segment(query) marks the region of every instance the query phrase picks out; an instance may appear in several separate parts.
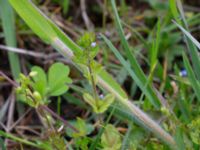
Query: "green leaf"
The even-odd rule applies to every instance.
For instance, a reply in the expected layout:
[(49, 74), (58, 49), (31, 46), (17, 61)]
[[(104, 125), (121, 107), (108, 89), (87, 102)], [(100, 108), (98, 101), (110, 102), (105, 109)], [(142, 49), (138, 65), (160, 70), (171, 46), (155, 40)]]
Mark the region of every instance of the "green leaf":
[(56, 63), (52, 65), (48, 71), (48, 88), (49, 88), (48, 92), (50, 95), (51, 96), (58, 96), (64, 94), (68, 89), (68, 88), (67, 84), (72, 82), (72, 80), (68, 77), (69, 73), (69, 67), (64, 65), (65, 64), (60, 63)]
[(68, 136), (76, 138), (81, 137), (83, 137), (90, 134), (94, 129), (94, 126), (91, 124), (85, 122), (85, 120), (78, 117), (76, 121), (70, 121), (70, 124), (76, 128), (77, 128), (79, 132), (76, 132), (70, 128), (67, 128), (66, 131)]
[(42, 68), (37, 66), (33, 67), (32, 67), (31, 71), (33, 72), (37, 72), (37, 73), (36, 75), (32, 77), (34, 81), (33, 88), (34, 86), (34, 89), (40, 93), (42, 97), (44, 97), (46, 93), (47, 83), (47, 79), (46, 74)]
[[(5, 42), (7, 46), (9, 46), (16, 47), (17, 45), (16, 35), (15, 30), (15, 15), (12, 8), (8, 2), (8, 0), (0, 0), (0, 15), (2, 22), (3, 34), (4, 32), (5, 38)], [(17, 54), (13, 52), (8, 52), (9, 62), (12, 74), (15, 80), (17, 80), (19, 76), (20, 72), (20, 62)]]
[(96, 105), (95, 100), (93, 97), (94, 96), (92, 96), (88, 93), (84, 93), (83, 96), (84, 100), (93, 108), (94, 112), (98, 112), (98, 109)]
[(42, 39), (46, 42), (49, 43), (51, 43), (57, 35), (56, 34), (53, 29), (50, 25), (46, 19), (46, 16), (40, 12), (40, 10), (35, 7), (32, 3), (31, 1), (25, 0), (20, 0), (20, 4), (18, 0), (9, 0), (9, 1), (14, 7), (17, 12), (24, 20), (35, 33)]
[(194, 143), (200, 145), (200, 117), (198, 117), (193, 120), (192, 121), (188, 126), (189, 130), (189, 133), (191, 138)]
[(110, 94), (109, 94), (105, 96), (106, 97), (102, 99), (104, 100), (99, 100), (100, 104), (98, 111), (98, 113), (102, 113), (106, 111), (108, 108), (113, 102), (115, 98), (114, 95)]
[(122, 143), (120, 135), (116, 128), (113, 125), (109, 124), (105, 126), (105, 128), (104, 132), (101, 137), (101, 141), (102, 145), (104, 148), (104, 150), (120, 150)]

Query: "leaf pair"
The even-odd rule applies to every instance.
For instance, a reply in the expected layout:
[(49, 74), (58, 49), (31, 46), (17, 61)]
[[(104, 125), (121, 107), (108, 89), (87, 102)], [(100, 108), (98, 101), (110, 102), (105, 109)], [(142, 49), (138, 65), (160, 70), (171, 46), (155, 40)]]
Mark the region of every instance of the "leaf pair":
[(113, 102), (115, 97), (111, 94), (107, 94), (103, 99), (97, 99), (97, 101), (94, 97), (87, 93), (84, 93), (83, 97), (86, 102), (93, 108), (94, 112), (98, 114), (98, 113), (102, 113), (105, 112), (112, 103)]
[(69, 73), (69, 67), (61, 63), (55, 63), (49, 68), (47, 76), (46, 74), (42, 68), (36, 66), (31, 69), (32, 70), (28, 76), (21, 74), (19, 79), (20, 87), (17, 88), (17, 93), (19, 97), (19, 99), (31, 106), (36, 108), (40, 105), (47, 103), (48, 103), (48, 98), (51, 96), (58, 96), (64, 94), (68, 89), (67, 83), (68, 84), (72, 82), (72, 80), (68, 77)]
[(67, 83), (68, 84), (72, 82), (72, 80), (68, 77), (69, 73), (69, 67), (61, 63), (55, 63), (50, 67), (48, 71), (48, 75), (47, 76), (43, 69), (37, 66), (32, 68), (31, 70), (34, 72), (37, 72), (37, 75), (33, 77), (34, 83), (34, 85), (33, 85), (35, 89), (36, 90), (43, 96), (47, 95), (50, 96), (58, 96), (64, 94), (68, 89)]

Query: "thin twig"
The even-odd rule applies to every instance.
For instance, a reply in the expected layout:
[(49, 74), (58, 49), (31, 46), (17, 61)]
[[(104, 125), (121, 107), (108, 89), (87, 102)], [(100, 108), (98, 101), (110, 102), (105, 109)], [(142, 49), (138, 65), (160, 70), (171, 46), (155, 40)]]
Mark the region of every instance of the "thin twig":
[[(15, 96), (13, 91), (12, 91), (10, 96), (9, 97), (10, 103), (8, 111), (8, 115), (7, 119), (8, 117), (6, 127), (6, 133), (9, 133), (11, 131), (9, 130), (11, 125), (13, 122), (14, 109), (15, 103)], [(8, 144), (8, 140), (6, 138), (5, 142), (6, 146)]]
[(78, 132), (79, 131), (65, 120), (58, 115), (46, 106), (44, 105), (42, 105), (38, 107), (41, 107), (39, 108), (46, 110), (48, 112), (54, 117), (61, 121), (67, 126), (74, 130), (74, 131)]
[(11, 84), (15, 87), (18, 87), (19, 86), (18, 83), (11, 79), (5, 74), (0, 70), (0, 76), (1, 76), (5, 79)]
[(50, 59), (54, 57), (60, 56), (60, 55), (59, 53), (55, 53), (47, 55), (48, 54), (37, 52), (33, 52), (32, 50), (28, 50), (19, 48), (10, 47), (2, 45), (0, 45), (0, 50), (3, 50), (17, 53), (25, 55), (28, 55), (34, 57), (46, 59)]
[(29, 113), (32, 108), (30, 108), (21, 116), (20, 117), (14, 124), (13, 122), (13, 125), (8, 129), (11, 130), (19, 123), (20, 123), (21, 120)]
[(87, 14), (86, 9), (85, 0), (80, 0), (81, 10), (82, 13), (82, 17), (88, 30), (91, 31), (95, 30), (94, 29), (94, 25), (93, 24), (89, 18)]

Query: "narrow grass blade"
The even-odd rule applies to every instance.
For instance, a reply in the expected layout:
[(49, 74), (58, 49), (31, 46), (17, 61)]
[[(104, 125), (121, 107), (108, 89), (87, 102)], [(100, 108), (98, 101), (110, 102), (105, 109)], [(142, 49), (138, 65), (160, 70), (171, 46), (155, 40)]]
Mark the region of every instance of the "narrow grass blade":
[(197, 97), (200, 102), (200, 91), (199, 93), (200, 89), (200, 85), (199, 82), (196, 78), (192, 68), (190, 64), (188, 59), (187, 58), (185, 54), (183, 54), (184, 65), (185, 65), (188, 75), (188, 77), (191, 83), (191, 85), (193, 89), (194, 90)]
[[(145, 75), (138, 63), (136, 59), (133, 55), (129, 47), (129, 45), (125, 37), (120, 20), (119, 16), (118, 15), (116, 7), (115, 0), (112, 0), (111, 2), (115, 17), (115, 19), (118, 31), (122, 44), (123, 47), (126, 53), (126, 57), (127, 57), (130, 63), (132, 68), (134, 71), (135, 77), (132, 79), (137, 80), (136, 83), (138, 83), (140, 88), (143, 90), (143, 87), (141, 85), (145, 85), (147, 82), (146, 76)], [(151, 87), (148, 84), (148, 87), (145, 92), (147, 97), (150, 101), (153, 106), (157, 108), (161, 107), (160, 106), (160, 104), (159, 100)], [(139, 83), (140, 81), (140, 84)]]
[[(113, 45), (104, 35), (101, 35), (101, 36), (106, 43), (109, 47), (119, 60), (129, 73), (130, 75), (136, 83), (148, 98), (152, 97), (151, 96), (150, 89), (149, 85), (147, 85), (143, 83), (142, 82), (135, 72), (135, 71), (132, 70), (130, 66), (123, 57)], [(160, 104), (158, 103), (154, 103), (158, 101), (153, 100), (155, 101), (151, 101), (154, 106), (156, 106)]]
[(191, 34), (180, 25), (174, 21), (173, 21), (180, 30), (187, 36), (190, 40), (191, 41), (195, 44), (198, 49), (200, 50), (200, 44)]
[(180, 24), (181, 24), (181, 21), (179, 19), (179, 13), (176, 6), (176, 0), (169, 0), (169, 2), (170, 10), (175, 20)]
[(35, 147), (39, 148), (41, 147), (36, 144), (25, 139), (22, 139), (11, 134), (7, 133), (4, 132), (0, 130), (0, 136), (4, 136), (3, 137), (11, 139), (17, 142), (21, 142), (20, 143)]
[(196, 43), (192, 43), (195, 41), (191, 39), (190, 40), (191, 36), (190, 37), (188, 33), (190, 32), (187, 33), (187, 34), (184, 32), (183, 31), (182, 29), (186, 28), (185, 29), (188, 31), (189, 31), (188, 26), (187, 21), (185, 17), (181, 1), (180, 0), (176, 0), (178, 10), (179, 10), (180, 15), (182, 19), (182, 22), (181, 22), (184, 28), (182, 28), (181, 29), (183, 33), (184, 33), (187, 46), (189, 51), (191, 52), (189, 53), (192, 59), (191, 58), (194, 69), (194, 71), (198, 79), (200, 80), (200, 62), (198, 54), (197, 49), (194, 44)]
[(40, 10), (35, 7), (30, 1), (26, 0), (20, 0), (20, 4), (18, 0), (9, 0), (9, 1), (13, 7), (14, 5), (14, 7), (17, 12), (24, 20), (37, 35), (43, 40), (47, 43), (51, 43), (54, 39), (57, 36), (55, 32), (49, 24), (47, 20), (46, 20), (44, 15), (43, 17), (41, 12), (40, 14)]
[(160, 20), (158, 20), (157, 25), (156, 39), (155, 40), (153, 43), (153, 45), (151, 49), (151, 54), (150, 57), (151, 55), (150, 61), (151, 70), (150, 68), (151, 71), (153, 67), (157, 62), (157, 58), (160, 42), (160, 38), (161, 40), (160, 33), (160, 29), (161, 31), (160, 26), (161, 28)]
[(4, 142), (0, 136), (0, 146), (1, 150), (6, 150), (6, 146)]
[[(2, 21), (3, 29), (3, 30), (5, 37), (6, 45), (14, 47), (16, 47), (17, 44), (16, 43), (15, 26), (14, 15), (14, 13), (10, 5), (7, 0), (0, 0), (0, 13)], [(8, 53), (9, 61), (10, 65), (12, 74), (15, 79), (17, 79), (20, 72), (20, 65), (18, 55), (12, 52), (10, 52)]]

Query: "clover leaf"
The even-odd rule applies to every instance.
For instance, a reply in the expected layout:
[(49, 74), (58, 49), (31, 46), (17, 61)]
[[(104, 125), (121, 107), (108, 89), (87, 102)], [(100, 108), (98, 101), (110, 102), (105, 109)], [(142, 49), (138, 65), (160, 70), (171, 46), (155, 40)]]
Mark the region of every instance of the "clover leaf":
[(32, 76), (32, 77), (34, 81), (33, 88), (40, 93), (42, 97), (44, 97), (46, 93), (47, 81), (46, 75), (44, 71), (41, 67), (35, 66), (33, 68), (32, 66), (31, 72), (36, 72), (36, 75)]
[(52, 65), (48, 71), (48, 92), (50, 96), (57, 96), (65, 93), (68, 89), (68, 88), (67, 84), (72, 83), (72, 80), (68, 77), (69, 73), (69, 67), (64, 65), (65, 64), (60, 63), (56, 63)]

